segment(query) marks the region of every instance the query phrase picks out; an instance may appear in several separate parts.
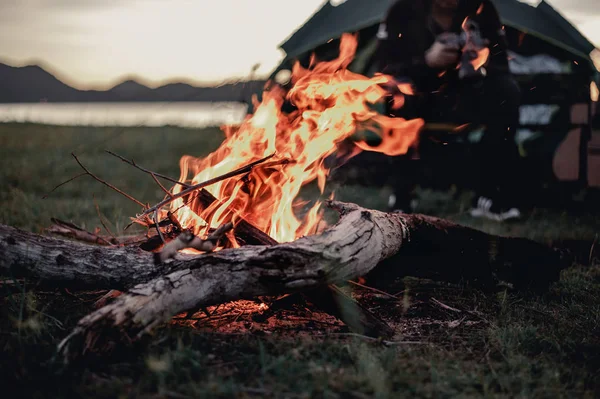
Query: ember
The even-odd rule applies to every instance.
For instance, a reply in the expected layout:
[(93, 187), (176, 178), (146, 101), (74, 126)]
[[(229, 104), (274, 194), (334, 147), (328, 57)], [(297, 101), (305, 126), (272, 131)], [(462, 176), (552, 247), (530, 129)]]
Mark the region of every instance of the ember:
[[(272, 155), (272, 159), (253, 168), (240, 179), (226, 179), (205, 188), (218, 200), (206, 207), (193, 197), (184, 196), (171, 202), (170, 211), (174, 213), (182, 226), (199, 235), (207, 235), (208, 230), (229, 222), (236, 223), (241, 217), (279, 242), (289, 242), (325, 227), (325, 223), (319, 223), (321, 218), (320, 201), (316, 202), (303, 218), (299, 218), (293, 210), (303, 203), (298, 198), (302, 186), (315, 181), (323, 194), (329, 170), (324, 164), (324, 159), (335, 153), (338, 145), (361, 129), (367, 128), (379, 134), (382, 140), (379, 146), (373, 147), (364, 142), (358, 142), (354, 156), (362, 150), (378, 151), (390, 155), (404, 154), (416, 141), (424, 121), (419, 119), (409, 121), (399, 118), (392, 118), (378, 114), (369, 106), (383, 99), (387, 91), (380, 85), (393, 83), (390, 77), (380, 75), (370, 78), (350, 72), (347, 68), (354, 56), (357, 46), (357, 37), (347, 34), (342, 37), (339, 57), (333, 61), (313, 62), (308, 70), (296, 63), (292, 73), (293, 88), (287, 93), (277, 86), (264, 93), (262, 102), (256, 105), (256, 113), (248, 116), (240, 126), (225, 126), (226, 139), (218, 149), (205, 158), (197, 158), (187, 155), (180, 158), (181, 181), (189, 182), (193, 185), (227, 173)], [(288, 114), (280, 110), (287, 97), (298, 109)], [(239, 246), (233, 234), (227, 234), (232, 247)], [(171, 192), (176, 195), (183, 190), (182, 185), (175, 185)], [(398, 86), (403, 93), (410, 93), (410, 87)], [(161, 209), (161, 215), (165, 216), (167, 211)]]

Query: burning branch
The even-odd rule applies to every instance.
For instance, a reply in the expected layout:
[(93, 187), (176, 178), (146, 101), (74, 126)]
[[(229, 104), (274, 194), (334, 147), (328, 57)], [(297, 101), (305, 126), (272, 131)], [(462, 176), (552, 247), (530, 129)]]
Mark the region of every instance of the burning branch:
[(276, 154), (273, 154), (230, 172), (203, 182), (190, 186), (186, 189), (176, 194), (145, 210), (139, 217), (142, 217), (151, 213), (169, 204), (175, 200), (186, 196), (203, 188), (227, 179), (250, 172), (254, 167), (266, 161), (274, 156)]

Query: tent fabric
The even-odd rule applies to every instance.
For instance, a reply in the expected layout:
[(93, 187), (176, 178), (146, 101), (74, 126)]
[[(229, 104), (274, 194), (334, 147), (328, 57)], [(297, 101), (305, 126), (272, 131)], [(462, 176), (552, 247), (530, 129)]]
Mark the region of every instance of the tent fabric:
[[(546, 2), (542, 1), (537, 7), (537, 10), (543, 13), (556, 24), (555, 28), (561, 29), (574, 43), (571, 47), (575, 48), (579, 48), (587, 55), (595, 49), (595, 46), (584, 36), (569, 22), (564, 18), (553, 8)], [(549, 33), (547, 36), (551, 36)]]
[[(328, 1), (299, 29), (288, 39), (280, 45), (289, 58), (295, 58), (334, 38), (339, 38), (344, 32), (355, 32), (374, 25), (383, 20), (389, 7), (396, 0), (349, 0), (335, 7)], [(589, 59), (589, 53), (596, 47), (544, 0), (535, 7), (516, 0), (492, 0), (497, 8), (503, 23), (507, 25), (538, 37), (583, 58)]]
[(389, 7), (396, 0), (349, 0), (335, 7), (328, 1), (299, 29), (286, 41), (280, 46), (290, 59), (313, 49), (318, 45), (326, 43), (329, 39), (339, 37), (346, 32), (353, 32), (379, 23), (384, 17)]

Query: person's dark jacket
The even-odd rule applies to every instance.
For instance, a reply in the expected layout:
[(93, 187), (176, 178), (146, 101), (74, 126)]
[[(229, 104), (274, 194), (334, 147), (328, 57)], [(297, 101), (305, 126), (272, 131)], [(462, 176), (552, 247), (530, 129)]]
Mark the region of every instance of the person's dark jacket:
[[(390, 8), (381, 28), (386, 33), (384, 37), (380, 37), (375, 57), (379, 72), (401, 78), (407, 78), (415, 84), (417, 91), (424, 92), (437, 90), (445, 82), (450, 81), (457, 78), (456, 65), (445, 71), (431, 69), (425, 62), (425, 54), (442, 31), (433, 20), (431, 16), (431, 6), (432, 0), (399, 0)], [(460, 35), (462, 23), (467, 16), (479, 24), (482, 36), (489, 40), (490, 55), (486, 68), (487, 75), (509, 74), (507, 50), (507, 43), (497, 10), (490, 0), (460, 0), (452, 26), (451, 31)]]

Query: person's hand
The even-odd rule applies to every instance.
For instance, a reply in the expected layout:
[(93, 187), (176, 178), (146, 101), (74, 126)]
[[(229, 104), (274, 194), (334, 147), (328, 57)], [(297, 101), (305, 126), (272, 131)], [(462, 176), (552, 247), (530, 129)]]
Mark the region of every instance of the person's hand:
[(434, 43), (425, 53), (425, 61), (428, 66), (435, 69), (445, 69), (457, 63), (459, 59), (460, 51), (456, 40), (451, 40), (451, 36), (438, 38)]

